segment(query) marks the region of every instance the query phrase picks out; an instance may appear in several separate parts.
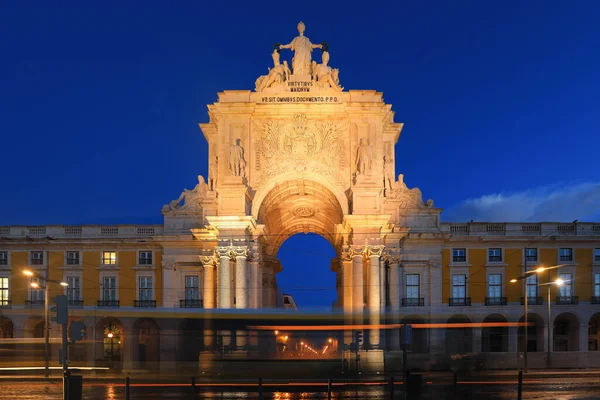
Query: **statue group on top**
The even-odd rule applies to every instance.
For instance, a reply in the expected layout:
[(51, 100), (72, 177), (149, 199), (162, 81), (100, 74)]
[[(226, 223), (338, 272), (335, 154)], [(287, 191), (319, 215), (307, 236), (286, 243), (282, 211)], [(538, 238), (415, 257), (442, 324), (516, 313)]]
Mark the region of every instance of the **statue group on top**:
[[(269, 73), (258, 78), (255, 83), (257, 92), (261, 92), (271, 87), (272, 91), (291, 91), (290, 87), (286, 84), (293, 77), (299, 82), (305, 82), (310, 80), (312, 86), (309, 90), (313, 88), (324, 89), (332, 89), (336, 91), (342, 91), (343, 89), (339, 83), (339, 70), (331, 68), (328, 64), (330, 57), (327, 44), (312, 44), (308, 38), (304, 36), (305, 26), (301, 21), (298, 25), (299, 35), (293, 39), (291, 43), (285, 45), (275, 44), (272, 55), (274, 66), (269, 69)], [(280, 51), (284, 49), (291, 49), (294, 53), (292, 60), (292, 70), (290, 70), (287, 61), (280, 62)], [(312, 51), (317, 48), (323, 50), (322, 55), (322, 63), (320, 64), (312, 60)]]

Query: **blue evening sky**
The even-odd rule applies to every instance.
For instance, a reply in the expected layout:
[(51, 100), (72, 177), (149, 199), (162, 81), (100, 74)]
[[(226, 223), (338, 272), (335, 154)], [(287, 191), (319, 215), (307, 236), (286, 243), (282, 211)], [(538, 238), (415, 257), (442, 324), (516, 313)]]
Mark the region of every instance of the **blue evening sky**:
[[(0, 225), (161, 222), (160, 207), (196, 183), (196, 174), (207, 175), (206, 143), (196, 123), (208, 121), (206, 104), (216, 101), (216, 92), (228, 89), (253, 89), (255, 79), (270, 67), (273, 42), (288, 43), (297, 34), (296, 23), (302, 19), (313, 43), (328, 42), (331, 56), (330, 65), (340, 69), (340, 80), (345, 89), (377, 89), (396, 112), (396, 121), (406, 123), (396, 149), (397, 172), (404, 172), (409, 187), (417, 186), (445, 210), (444, 220), (599, 220), (600, 184), (598, 117), (600, 85), (600, 3), (596, 1), (515, 1), (271, 2), (144, 1), (135, 2), (80, 2), (4, 1), (0, 13), (0, 106), (2, 162), (0, 208)], [(300, 235), (286, 241), (279, 254), (286, 270), (277, 277), (282, 290), (293, 294), (301, 306), (330, 306), (335, 297), (335, 275), (329, 272), (329, 258), (335, 254), (324, 239)], [(312, 258), (307, 264), (298, 261), (304, 254)]]

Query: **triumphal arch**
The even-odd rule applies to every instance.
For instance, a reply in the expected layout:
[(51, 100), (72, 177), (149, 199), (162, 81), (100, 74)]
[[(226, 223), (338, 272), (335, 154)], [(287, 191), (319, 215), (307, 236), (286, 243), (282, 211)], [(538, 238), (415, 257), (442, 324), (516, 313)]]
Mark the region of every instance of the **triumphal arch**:
[[(400, 136), (403, 124), (394, 121), (392, 106), (384, 102), (382, 93), (372, 90), (345, 90), (341, 85), (342, 73), (329, 65), (330, 55), (327, 44), (314, 44), (304, 34), (305, 26), (300, 22), (297, 36), (289, 44), (275, 45), (271, 54), (272, 64), (267, 73), (256, 80), (254, 90), (229, 90), (219, 93), (217, 102), (208, 106), (209, 122), (198, 124), (209, 146), (209, 178), (198, 176), (198, 185), (164, 206), (165, 236), (161, 239), (164, 250), (164, 288), (175, 287), (187, 265), (201, 259), (204, 266), (203, 292), (205, 308), (229, 309), (266, 308), (276, 306), (276, 274), (283, 269), (275, 255), (281, 245), (291, 234), (312, 232), (324, 236), (336, 250), (337, 256), (330, 264), (337, 276), (338, 307), (343, 311), (348, 323), (378, 325), (386, 302), (386, 287), (392, 308), (399, 307), (400, 289), (398, 284), (401, 264), (404, 272), (417, 271), (431, 294), (426, 302), (441, 303), (441, 274), (438, 270), (441, 264), (439, 218), (441, 210), (430, 200), (424, 201), (418, 188), (409, 189), (395, 167), (394, 147)], [(375, 350), (383, 341), (379, 329), (373, 328), (367, 333), (368, 341)], [(292, 55), (291, 65), (280, 59)], [(164, 300), (177, 297), (164, 294)]]

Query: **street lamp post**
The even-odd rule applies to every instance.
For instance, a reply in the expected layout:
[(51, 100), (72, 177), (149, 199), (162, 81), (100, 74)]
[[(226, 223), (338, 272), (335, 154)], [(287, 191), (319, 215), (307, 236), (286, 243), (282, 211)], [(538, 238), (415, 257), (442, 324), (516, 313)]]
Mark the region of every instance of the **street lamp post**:
[[(556, 266), (546, 267), (541, 266), (531, 271), (526, 271), (525, 274), (515, 278), (510, 279), (511, 284), (512, 283), (522, 280), (524, 281), (523, 287), (524, 295), (524, 320), (525, 324), (524, 329), (525, 334), (524, 335), (524, 371), (526, 374), (528, 366), (527, 364), (528, 342), (528, 302), (527, 279), (532, 276), (548, 270), (562, 267), (565, 264), (557, 265)], [(551, 310), (550, 285), (555, 284), (559, 287), (563, 282), (559, 278), (554, 282), (547, 282), (548, 288), (548, 331), (547, 362), (549, 367), (550, 359), (550, 326)], [(525, 252), (525, 260), (527, 256)], [(549, 273), (548, 278), (549, 280)]]
[[(24, 270), (23, 273), (27, 276), (36, 278), (39, 280), (44, 282), (43, 288), (44, 292), (44, 342), (45, 340), (44, 349), (44, 373), (45, 377), (49, 377), (49, 360), (50, 356), (49, 339), (49, 296), (48, 283), (56, 283), (62, 286), (69, 286), (66, 282), (51, 280), (39, 274), (33, 272), (29, 270)], [(41, 286), (36, 282), (32, 282), (31, 287), (38, 288)]]

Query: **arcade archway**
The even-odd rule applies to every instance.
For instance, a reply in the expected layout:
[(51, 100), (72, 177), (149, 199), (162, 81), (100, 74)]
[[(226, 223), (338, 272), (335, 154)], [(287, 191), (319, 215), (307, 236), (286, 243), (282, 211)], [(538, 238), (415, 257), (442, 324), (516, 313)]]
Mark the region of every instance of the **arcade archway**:
[[(268, 272), (272, 273), (272, 283), (275, 288), (275, 274), (282, 271), (281, 260), (275, 258), (283, 244), (287, 239), (299, 233), (312, 234), (301, 241), (305, 243), (296, 255), (295, 265), (302, 260), (314, 259), (314, 255), (308, 256), (311, 241), (316, 243), (320, 240), (313, 235), (318, 235), (324, 238), (333, 248), (330, 259), (323, 261), (333, 272), (337, 272), (337, 263), (330, 261), (339, 253), (342, 242), (340, 234), (341, 225), (344, 215), (348, 208), (347, 200), (342, 192), (334, 193), (335, 188), (326, 183), (321, 183), (313, 180), (295, 179), (274, 185), (261, 193), (257, 194), (257, 203), (253, 210), (256, 214), (257, 222), (264, 225), (263, 242), (263, 250)], [(270, 293), (263, 297), (263, 306), (277, 306), (280, 293)], [(336, 289), (335, 279), (332, 283), (332, 289)], [(322, 252), (329, 253), (326, 245)]]

